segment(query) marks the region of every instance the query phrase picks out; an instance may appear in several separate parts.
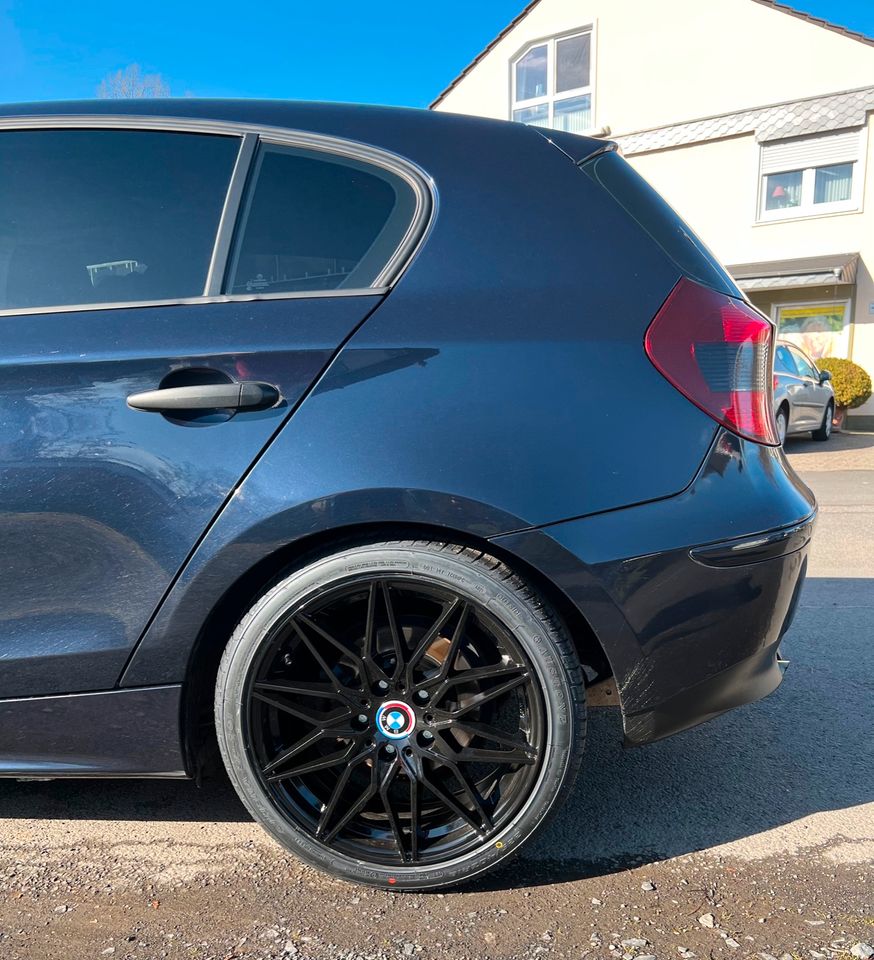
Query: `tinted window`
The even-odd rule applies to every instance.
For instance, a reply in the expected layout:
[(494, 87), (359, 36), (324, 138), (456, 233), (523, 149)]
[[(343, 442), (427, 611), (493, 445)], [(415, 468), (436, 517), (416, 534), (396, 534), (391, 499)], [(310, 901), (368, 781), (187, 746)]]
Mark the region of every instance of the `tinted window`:
[(218, 222), (239, 144), (239, 138), (163, 132), (108, 130), (56, 130), (0, 132), (0, 309), (7, 309), (108, 302), (173, 299), (202, 295)]
[(239, 225), (225, 288), (226, 293), (281, 293), (367, 287), (373, 284), (399, 246), (410, 225), (415, 209), (415, 196), (411, 187), (399, 177), (368, 164), (327, 154), (269, 145), (260, 148)]
[(818, 375), (812, 364), (807, 359), (800, 351), (792, 350), (792, 355), (799, 372), (802, 376), (818, 379)]
[(775, 355), (775, 372), (796, 375), (797, 371), (791, 352), (788, 347), (778, 344)]

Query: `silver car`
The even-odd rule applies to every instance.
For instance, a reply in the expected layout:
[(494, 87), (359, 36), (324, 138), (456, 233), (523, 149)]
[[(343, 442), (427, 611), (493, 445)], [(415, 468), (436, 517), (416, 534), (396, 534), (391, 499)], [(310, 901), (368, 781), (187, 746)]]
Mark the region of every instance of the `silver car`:
[(828, 440), (831, 434), (835, 405), (831, 374), (828, 370), (819, 370), (814, 362), (793, 343), (781, 339), (777, 344), (775, 356), (775, 385), (774, 406), (778, 431), (781, 442), (789, 435), (811, 431), (813, 439), (823, 441)]

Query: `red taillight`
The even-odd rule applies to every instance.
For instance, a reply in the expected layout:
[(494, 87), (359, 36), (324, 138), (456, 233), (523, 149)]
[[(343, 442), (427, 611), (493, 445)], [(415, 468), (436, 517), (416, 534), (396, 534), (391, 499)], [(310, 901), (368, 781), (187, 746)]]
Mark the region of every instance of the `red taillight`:
[(773, 412), (771, 350), (773, 325), (747, 304), (683, 278), (679, 281), (647, 330), (645, 344), (647, 355), (659, 371), (684, 395), (718, 422), (737, 434), (760, 443), (779, 445)]

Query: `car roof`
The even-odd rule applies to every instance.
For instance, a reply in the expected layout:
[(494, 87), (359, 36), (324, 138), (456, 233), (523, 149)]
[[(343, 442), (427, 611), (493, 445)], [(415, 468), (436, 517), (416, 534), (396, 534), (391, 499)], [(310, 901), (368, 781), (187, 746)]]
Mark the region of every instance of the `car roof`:
[[(444, 135), (458, 137), (487, 137), (500, 128), (504, 134), (516, 128), (519, 136), (529, 136), (537, 129), (506, 121), (412, 108), (327, 102), (244, 99), (161, 98), (157, 99), (118, 99), (51, 101), (0, 105), (0, 124), (13, 127), (15, 120), (63, 119), (77, 117), (150, 118), (191, 121), (209, 121), (307, 131), (389, 146), (407, 140), (423, 144)], [(585, 137), (576, 137), (581, 152), (588, 153), (603, 148), (603, 141)]]

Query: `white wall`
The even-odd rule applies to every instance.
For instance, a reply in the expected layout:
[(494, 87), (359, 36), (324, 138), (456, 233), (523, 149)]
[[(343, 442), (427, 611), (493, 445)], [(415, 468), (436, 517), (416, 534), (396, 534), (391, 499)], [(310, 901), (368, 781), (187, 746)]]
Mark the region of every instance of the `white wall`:
[[(511, 61), (531, 42), (593, 24), (594, 127), (609, 126), (614, 136), (711, 116), (874, 85), (874, 47), (750, 0), (542, 0), (442, 101), (436, 109), (506, 119), (510, 116)], [(629, 161), (662, 193), (726, 264), (859, 252), (862, 262), (856, 281), (852, 358), (874, 373), (874, 281), (874, 128), (869, 116), (866, 180), (862, 212), (756, 224), (759, 148), (753, 134), (629, 156)], [(874, 399), (855, 413), (874, 416)]]
[[(852, 358), (874, 376), (874, 314), (869, 312), (869, 304), (874, 303), (874, 280), (870, 272), (874, 262), (874, 126), (869, 119), (867, 134), (867, 165), (861, 211), (791, 220), (756, 223), (759, 147), (752, 134), (714, 142), (703, 143), (628, 157), (629, 162), (666, 198), (725, 264), (734, 264), (842, 253), (860, 253), (862, 262), (856, 280)], [(874, 400), (853, 413), (874, 417)], [(770, 295), (773, 301), (784, 299), (777, 290)], [(786, 301), (798, 296), (786, 293)], [(820, 299), (821, 293), (807, 298)]]
[(444, 99), (436, 109), (506, 119), (510, 109), (510, 61), (528, 42), (592, 24), (595, 28), (595, 127), (610, 126), (614, 135), (801, 98), (874, 84), (874, 48), (751, 0), (542, 0)]

